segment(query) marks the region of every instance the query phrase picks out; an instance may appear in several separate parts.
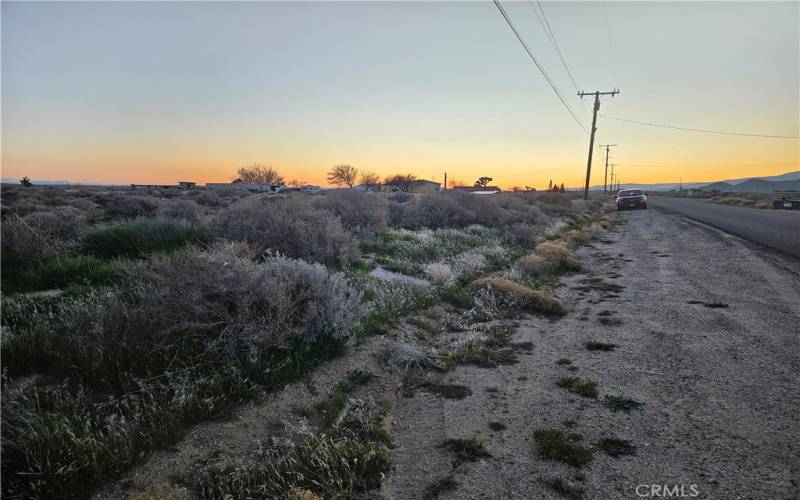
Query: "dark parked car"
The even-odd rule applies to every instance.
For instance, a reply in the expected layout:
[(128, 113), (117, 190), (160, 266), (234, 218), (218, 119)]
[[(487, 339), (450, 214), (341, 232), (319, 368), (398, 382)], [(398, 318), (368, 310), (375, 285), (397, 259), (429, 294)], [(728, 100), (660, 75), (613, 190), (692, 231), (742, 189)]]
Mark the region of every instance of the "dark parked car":
[(629, 190), (620, 190), (616, 198), (617, 210), (622, 210), (630, 208), (638, 208), (647, 209), (647, 199), (645, 194), (642, 190), (634, 189)]

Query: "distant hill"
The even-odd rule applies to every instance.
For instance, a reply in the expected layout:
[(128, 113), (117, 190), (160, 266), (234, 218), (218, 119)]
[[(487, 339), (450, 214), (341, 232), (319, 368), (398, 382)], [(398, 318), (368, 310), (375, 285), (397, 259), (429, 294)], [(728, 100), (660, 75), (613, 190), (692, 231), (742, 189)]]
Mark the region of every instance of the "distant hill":
[(712, 183), (701, 187), (702, 190), (717, 190), (721, 192), (732, 192), (767, 193), (781, 191), (800, 191), (800, 177), (793, 180), (766, 180), (762, 178), (753, 178), (735, 183), (729, 181)]
[[(800, 176), (800, 171), (792, 171), (780, 175), (721, 180), (716, 182), (712, 181), (688, 183), (682, 183), (683, 189), (696, 189), (711, 190), (716, 189), (722, 192), (767, 192), (793, 190), (799, 190)], [(647, 191), (670, 191), (678, 188), (678, 183), (671, 183), (641, 184), (627, 183), (622, 185), (620, 189), (641, 189)], [(591, 190), (602, 190), (602, 185), (591, 186)]]
[(794, 171), (778, 175), (771, 176), (751, 177), (736, 179), (732, 179), (723, 181), (735, 185), (753, 179), (759, 179), (769, 181), (789, 181), (800, 180), (800, 171)]

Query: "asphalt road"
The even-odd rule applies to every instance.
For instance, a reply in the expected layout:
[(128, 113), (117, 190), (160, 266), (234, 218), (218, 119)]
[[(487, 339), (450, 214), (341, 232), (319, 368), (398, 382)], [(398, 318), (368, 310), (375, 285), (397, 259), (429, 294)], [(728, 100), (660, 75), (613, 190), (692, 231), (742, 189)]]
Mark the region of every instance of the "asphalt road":
[(800, 211), (759, 209), (724, 205), (706, 202), (702, 200), (656, 196), (648, 196), (649, 208), (675, 213), (717, 228), (740, 237), (751, 242), (772, 248), (796, 257), (800, 257)]

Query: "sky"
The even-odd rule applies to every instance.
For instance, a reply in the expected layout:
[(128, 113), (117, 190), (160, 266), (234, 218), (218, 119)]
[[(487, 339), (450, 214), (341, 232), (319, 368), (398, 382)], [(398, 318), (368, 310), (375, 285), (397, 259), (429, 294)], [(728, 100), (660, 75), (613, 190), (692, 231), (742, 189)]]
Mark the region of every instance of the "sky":
[[(443, 175), (469, 183), (488, 175), (500, 186), (546, 186), (551, 179), (573, 187), (584, 184), (589, 137), (565, 109), (492, 2), (3, 2), (2, 9), (2, 177), (117, 183), (227, 182), (240, 166), (256, 163), (273, 166), (289, 180), (326, 185), (325, 174), (333, 165), (345, 163), (383, 176), (403, 172), (442, 182)], [(691, 182), (776, 174), (799, 169), (800, 141), (697, 133), (636, 125), (604, 118), (610, 116), (682, 127), (800, 137), (800, 2), (541, 2), (545, 15), (578, 89), (589, 92), (621, 89), (617, 97), (602, 97), (596, 143), (617, 143), (610, 156), (622, 183)], [(591, 100), (581, 101), (536, 15), (536, 3), (503, 1), (503, 6), (538, 60), (585, 127), (591, 123)], [(605, 153), (596, 148), (591, 184), (602, 184)]]

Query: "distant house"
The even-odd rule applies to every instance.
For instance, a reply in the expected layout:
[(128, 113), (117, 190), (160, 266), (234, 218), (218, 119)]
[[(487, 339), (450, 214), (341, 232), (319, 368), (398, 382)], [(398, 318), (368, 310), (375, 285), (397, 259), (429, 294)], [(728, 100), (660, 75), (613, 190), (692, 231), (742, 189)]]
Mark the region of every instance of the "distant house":
[(420, 179), (415, 180), (410, 180), (392, 181), (385, 183), (382, 189), (383, 191), (392, 192), (432, 193), (439, 192), (441, 191), (441, 183)]
[(229, 183), (206, 183), (206, 189), (215, 190), (240, 190), (254, 192), (272, 192), (274, 193), (279, 192), (286, 187), (284, 184), (266, 184), (254, 183), (233, 182)]
[(131, 184), (130, 190), (143, 189), (177, 189), (180, 187), (177, 185), (170, 185), (148, 184)]
[(450, 189), (451, 191), (460, 192), (467, 192), (473, 194), (478, 194), (482, 195), (487, 194), (496, 194), (502, 191), (499, 187), (495, 186), (487, 186), (483, 187), (471, 186), (456, 186)]
[(178, 182), (178, 187), (182, 189), (187, 189), (196, 187), (196, 182), (186, 181), (182, 181)]

